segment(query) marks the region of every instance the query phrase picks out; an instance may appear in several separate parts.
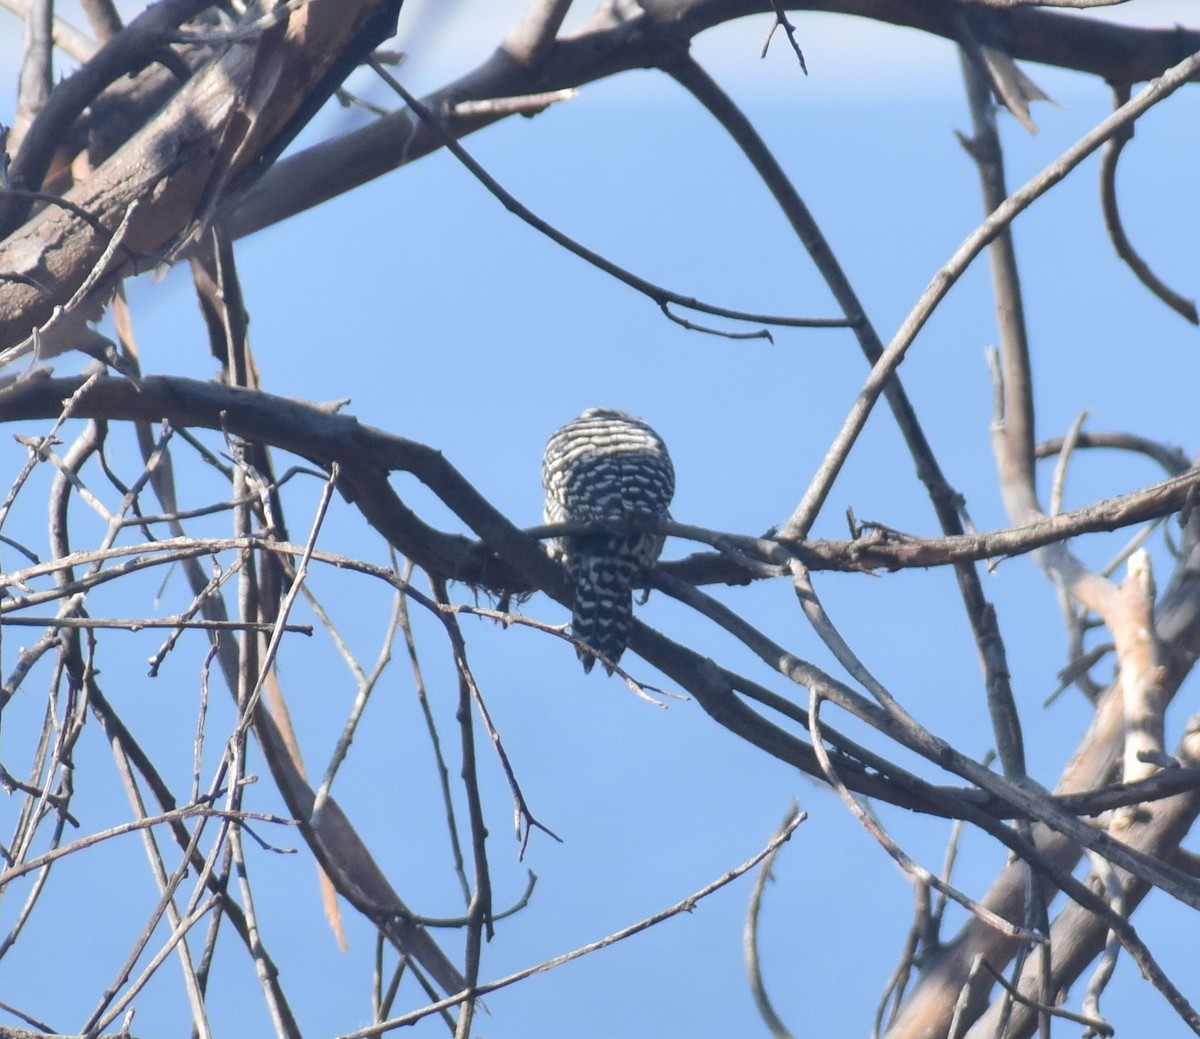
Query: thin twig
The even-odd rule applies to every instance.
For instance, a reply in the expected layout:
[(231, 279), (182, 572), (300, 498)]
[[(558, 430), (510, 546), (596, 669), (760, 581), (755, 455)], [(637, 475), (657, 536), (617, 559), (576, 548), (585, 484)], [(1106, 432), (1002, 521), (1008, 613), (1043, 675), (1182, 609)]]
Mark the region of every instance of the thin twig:
[[(252, 630), (265, 632), (273, 630), (277, 625), (261, 622), (239, 621), (211, 621), (205, 620), (189, 621), (178, 618), (125, 620), (88, 617), (56, 617), (5, 616), (5, 625), (79, 629), (114, 629), (136, 632), (151, 629), (194, 629), (218, 631)], [(310, 636), (314, 633), (311, 625), (285, 624), (281, 630), (290, 633), (298, 633)]]
[[(262, 929), (259, 925), (252, 885), (250, 881), (239, 827), (230, 827), (228, 835), (228, 842), (231, 854), (234, 872), (251, 937), (249, 950), (273, 1027), (278, 1039), (300, 1039), (301, 1032), (296, 1028), (284, 1006), (276, 998), (276, 991), (273, 981), (275, 968), (262, 943)], [(240, 790), (230, 790), (232, 803), (240, 805)]]
[[(802, 570), (797, 570), (796, 582), (802, 590), (801, 603), (808, 618), (837, 659), (878, 701), (886, 717), (863, 712), (857, 697), (842, 688), (810, 665), (806, 670), (809, 676), (801, 684), (865, 719), (873, 717), (893, 739), (995, 795), (1022, 808), (1021, 817), (1045, 823), (1081, 847), (1097, 851), (1141, 879), (1159, 887), (1189, 906), (1200, 909), (1200, 885), (1169, 865), (1110, 838), (1059, 807), (1046, 793), (1027, 779), (1018, 783), (1010, 777), (997, 775), (919, 725), (852, 652), (826, 614), (810, 584), (802, 585)], [(819, 754), (824, 748), (812, 748)], [(788, 674), (795, 680), (800, 676)]]
[(239, 705), (243, 713), (238, 726), (238, 732), (245, 732), (253, 722), (254, 710), (272, 666), (277, 653), (288, 617), (306, 577), (309, 563), (315, 549), (315, 545), (332, 497), (338, 473), (338, 464), (333, 462), (329, 479), (326, 483), (316, 509), (309, 536), (296, 568), (296, 574), (280, 606), (272, 634), (259, 663), (259, 671), (246, 703)]
[[(761, 862), (751, 893), (743, 935), (743, 950), (752, 995), (759, 1014), (775, 1039), (793, 1039), (792, 1035), (775, 1010), (769, 998), (762, 975), (758, 943), (758, 924), (766, 883), (773, 878), (772, 868), (780, 848), (776, 848)], [(800, 812), (798, 805), (793, 802), (786, 814), (778, 832), (782, 832), (805, 814)]]
[(89, 391), (102, 378), (98, 370), (85, 377), (70, 394), (66, 395), (59, 407), (56, 420), (50, 430), (35, 442), (27, 444), (28, 454), (27, 460), (15, 479), (0, 506), (0, 528), (2, 528), (21, 489), (38, 463), (44, 461), (44, 454), (57, 439), (57, 434), (68, 419), (72, 417), (76, 408)]
[[(1089, 980), (1081, 1006), (1082, 1012), (1095, 1021), (1087, 1022), (1095, 1035), (1112, 1035), (1113, 1029), (1105, 1022), (1100, 1009), (1100, 998), (1115, 971), (1120, 945), (1116, 935), (1110, 932), (1105, 942), (1104, 949)], [(1101, 857), (1092, 855), (1088, 857), (1114, 912), (1126, 917), (1130, 909), (1126, 901), (1123, 881), (1117, 870)]]
[(929, 915), (929, 887), (915, 879), (913, 885), (915, 900), (914, 919), (902, 947), (899, 960), (886, 983), (876, 1008), (870, 1039), (879, 1039), (882, 1030), (893, 1022), (903, 1001), (908, 982), (917, 966), (916, 959), (925, 935), (930, 932)]
[(1087, 411), (1083, 410), (1073, 421), (1062, 441), (1062, 445), (1056, 459), (1054, 473), (1051, 483), (1051, 491), (1049, 503), (1049, 515), (1053, 516), (1061, 514), (1066, 477), (1070, 461), (1081, 434), (1083, 425), (1087, 418)]
[[(147, 828), (142, 831), (143, 844), (161, 900), (165, 902), (169, 922), (172, 928), (178, 928), (183, 919), (173, 894), (185, 875), (185, 870), (178, 871), (174, 877), (168, 875), (161, 851), (156, 842), (154, 830)], [(177, 947), (192, 1016), (193, 1034), (199, 1039), (212, 1039), (201, 987), (188, 943), (181, 941)], [(128, 798), (137, 818), (145, 818), (147, 814), (145, 802), (136, 781), (130, 759), (119, 741), (113, 741), (112, 750)], [(198, 842), (202, 828), (198, 826), (194, 834), (194, 843), (185, 849), (184, 862), (190, 857)]]
[(775, 19), (762, 48), (760, 58), (766, 58), (770, 43), (777, 28), (782, 27), (798, 60), (801, 71), (807, 76), (808, 71), (804, 56), (795, 35), (796, 27), (788, 20), (782, 0), (770, 0), (775, 15)]
[(1038, 1012), (1087, 1026), (1094, 1035), (1109, 1036), (1114, 1035), (1114, 1029), (1101, 1019), (1083, 1014), (1077, 1014), (1060, 1007), (1035, 1001), (1024, 995), (1006, 978), (985, 960), (981, 960), (983, 969), (997, 981), (1012, 999)]
[[(465, 641), (453, 613), (446, 613), (444, 623), (458, 677), (458, 697), (456, 714), (460, 735), (461, 764), (460, 771), (467, 803), (474, 871), (474, 880), (468, 905), (464, 963), (467, 997), (462, 1003), (455, 1033), (456, 1039), (469, 1039), (477, 1003), (475, 988), (478, 980), (484, 936), (490, 941), (494, 932), (491, 879), (486, 848), (487, 828), (479, 786), (473, 720), (473, 707), (483, 702), (467, 659)], [(430, 578), (435, 601), (442, 605), (448, 603), (448, 588), (443, 578)]]
[(254, 820), (284, 826), (294, 826), (299, 824), (294, 820), (272, 814), (240, 811), (232, 813), (224, 809), (202, 804), (193, 804), (114, 826), (100, 832), (93, 833), (19, 864), (7, 867), (0, 874), (0, 882), (6, 883), (39, 869), (63, 857), (111, 839), (148, 828), (185, 821), (192, 818), (209, 816), (238, 822)]
[(311, 593), (306, 587), (306, 595), (311, 605), (317, 610), (331, 636), (339, 646), (358, 681), (355, 699), (316, 792), (313, 805), (313, 818), (318, 818), (329, 796), (336, 774), (348, 752), (372, 692), (391, 658), (391, 648), (402, 620), (405, 595), (398, 589), (394, 597), (393, 608), (382, 642), (379, 656), (369, 677), (362, 671)]
[(543, 973), (622, 941), (680, 914), (693, 912), (699, 902), (752, 869), (777, 848), (787, 841), (806, 817), (802, 812), (791, 825), (775, 835), (767, 845), (750, 859), (679, 902), (604, 938), (494, 981), (478, 985), (471, 992), (462, 992), (402, 1016), (378, 1023), (363, 1029), (341, 1035), (337, 1039), (373, 1039), (387, 1031), (412, 1024), (432, 1014), (457, 1005), (471, 996), (481, 996), (524, 980), (536, 974)]
[(517, 114), (529, 116), (537, 114), (554, 104), (575, 99), (578, 95), (578, 91), (572, 88), (511, 97), (460, 101), (451, 106), (449, 113), (453, 118), (468, 119), (484, 116), (494, 118)]
[[(466, 681), (507, 781), (513, 799), (515, 832), (522, 846), (519, 858), (523, 858), (532, 829), (538, 829), (562, 844), (562, 839), (534, 816), (522, 791), (515, 772), (490, 713), (470, 671), (465, 668), (465, 655), (456, 661)], [(456, 651), (465, 654), (465, 644), (455, 617), (458, 612), (480, 613), (477, 609), (469, 608), (462, 610), (450, 603), (442, 585), (435, 582), (435, 601), (451, 636)]]
[(536, 215), (502, 187), (453, 137), (442, 125), (437, 116), (410, 93), (376, 59), (369, 59), (368, 64), (429, 128), (434, 133), (440, 137), (444, 146), (512, 213), (565, 249), (651, 299), (661, 308), (671, 304), (732, 320), (799, 328), (840, 328), (849, 325), (844, 318), (799, 318), (757, 314), (715, 306), (671, 291), (639, 277), (588, 249)]
[[(450, 785), (450, 774), (442, 748), (441, 739), (428, 695), (407, 604), (407, 596), (400, 595), (396, 604), (400, 627), (404, 634), (406, 648), (413, 677), (414, 688), (433, 752), (444, 809), (455, 875), (461, 888), (464, 904), (470, 904), (471, 888), (465, 872), (465, 860), (459, 835), (454, 802)], [(395, 566), (396, 558), (393, 550), (393, 568), (396, 572), (395, 578), (409, 588), (413, 569), (412, 561), (406, 561), (402, 571)]]

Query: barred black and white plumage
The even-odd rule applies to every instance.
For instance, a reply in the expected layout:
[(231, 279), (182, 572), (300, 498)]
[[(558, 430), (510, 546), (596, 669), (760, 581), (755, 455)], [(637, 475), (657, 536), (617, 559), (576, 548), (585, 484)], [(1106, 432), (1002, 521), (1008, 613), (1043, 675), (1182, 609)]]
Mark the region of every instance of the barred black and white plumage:
[(674, 470), (665, 443), (647, 423), (617, 410), (593, 408), (557, 431), (548, 442), (544, 458), (542, 480), (546, 491), (545, 522), (644, 520), (651, 530), (643, 533), (570, 535), (556, 540), (551, 547), (561, 558), (575, 590), (571, 629), (583, 645), (576, 649), (586, 671), (591, 671), (596, 658), (584, 645), (615, 664), (627, 647), (632, 627), (632, 589), (645, 582), (663, 547), (664, 537), (651, 529), (667, 516), (674, 489)]

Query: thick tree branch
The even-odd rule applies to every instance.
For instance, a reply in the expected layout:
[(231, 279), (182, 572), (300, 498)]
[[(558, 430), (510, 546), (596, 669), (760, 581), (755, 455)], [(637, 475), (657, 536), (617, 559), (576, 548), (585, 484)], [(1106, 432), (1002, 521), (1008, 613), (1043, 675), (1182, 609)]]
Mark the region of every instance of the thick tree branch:
[[(502, 46), (488, 61), (423, 100), (432, 111), (443, 112), (460, 100), (500, 98), (577, 87), (627, 70), (659, 66), (699, 33), (735, 18), (766, 15), (763, 0), (644, 0), (636, 17), (617, 18), (615, 5), (605, 5), (601, 13), (576, 32), (558, 39), (545, 59), (532, 66)], [(308, 148), (284, 160), (247, 191), (230, 200), (223, 213), (235, 238), (256, 231), (336, 196), (436, 150), (442, 143), (402, 109), (345, 136)], [(1031, 8), (1010, 12), (993, 12), (997, 42), (1014, 58), (1081, 71), (1112, 82), (1134, 83), (1149, 80), (1200, 47), (1200, 31), (1138, 29)], [(954, 0), (819, 0), (785, 5), (789, 10), (830, 12), (865, 17), (958, 40), (960, 5)], [(452, 121), (450, 130), (462, 137), (501, 118), (497, 116)]]
[[(93, 214), (89, 223), (68, 209), (48, 206), (0, 243), (0, 269), (11, 281), (0, 299), (0, 350), (21, 344), (86, 278), (109, 242), (95, 224), (114, 230), (134, 200), (142, 205), (125, 245), (149, 267), (196, 222), (208, 219), (230, 185), (262, 169), (332, 89), (331, 73), (379, 42), (394, 26), (394, 0), (311, 0), (301, 11), (216, 55), (182, 87), (162, 112), (87, 179), (66, 194), (67, 201)], [(13, 169), (15, 186), (39, 185), (53, 147), (66, 129), (65, 121), (134, 60), (146, 61), (147, 40), (122, 33), (49, 99), (37, 122), (47, 121), (44, 134), (35, 124)], [(19, 219), (29, 199), (17, 195), (0, 209), (8, 220)], [(202, 5), (195, 2), (175, 12), (183, 0), (174, 0), (174, 6), (150, 9), (186, 15)], [(120, 51), (127, 39), (135, 42), (132, 59)], [(156, 22), (154, 41), (167, 30)], [(114, 49), (123, 61), (104, 59)], [(110, 285), (118, 270), (104, 271)], [(96, 67), (95, 82), (85, 72)], [(33, 278), (32, 285), (16, 277)]]
[[(100, 378), (72, 405), (73, 416), (121, 421), (170, 421), (174, 426), (219, 429), (286, 450), (323, 466), (336, 461), (342, 466), (341, 489), (362, 506), (364, 495), (374, 520), (401, 536), (406, 552), (428, 569), (454, 579), (492, 587), (521, 586), (520, 578), (479, 544), (426, 525), (396, 497), (379, 498), (374, 474), (396, 470), (411, 472), (436, 491), (485, 544), (506, 558), (520, 558), (522, 569), (553, 587), (557, 571), (527, 534), (502, 517), (435, 449), (359, 423), (355, 418), (312, 403), (182, 378), (152, 376), (139, 380)], [(882, 527), (869, 528), (855, 540), (774, 541), (706, 532), (673, 523), (666, 529), (689, 538), (704, 532), (714, 543), (730, 543), (752, 558), (766, 552), (770, 562), (784, 564), (793, 554), (813, 570), (867, 571), (936, 566), (1016, 555), (1074, 536), (1122, 528), (1180, 511), (1196, 493), (1200, 472), (1194, 471), (1079, 509), (1004, 530), (946, 537), (917, 537)], [(0, 390), (0, 414), (5, 422), (59, 416), (63, 403), (88, 382), (84, 377), (52, 378), (36, 375)], [(663, 566), (664, 571), (692, 583), (746, 583), (760, 575), (734, 554), (724, 551), (696, 555)]]

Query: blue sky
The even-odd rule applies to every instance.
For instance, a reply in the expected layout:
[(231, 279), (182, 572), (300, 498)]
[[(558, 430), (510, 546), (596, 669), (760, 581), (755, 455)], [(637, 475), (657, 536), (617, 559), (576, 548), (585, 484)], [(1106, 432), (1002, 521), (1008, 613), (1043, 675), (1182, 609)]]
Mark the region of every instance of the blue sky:
[[(309, 400), (347, 399), (359, 420), (435, 446), (517, 523), (540, 521), (540, 455), (548, 434), (589, 405), (613, 405), (648, 418), (669, 443), (679, 477), (674, 516), (689, 523), (756, 535), (788, 517), (857, 393), (867, 369), (848, 332), (776, 330), (774, 344), (703, 337), (665, 321), (653, 305), (562, 251), (508, 214), (449, 155), (438, 154), (238, 245), (238, 260), (264, 386)], [(499, 927), (481, 971), (490, 980), (601, 937), (687, 895), (760, 849), (794, 798), (810, 815), (778, 860), (761, 934), (766, 979), (778, 1011), (799, 1035), (862, 1035), (908, 929), (910, 885), (831, 794), (720, 730), (690, 701), (654, 709), (598, 673), (584, 676), (568, 646), (529, 631), (466, 622), (474, 668), (535, 814), (565, 839), (560, 846), (536, 834), (519, 864), (502, 776), (482, 747), (497, 906), (519, 897), (528, 867), (540, 877), (532, 905)], [(760, 62), (765, 17), (702, 36), (696, 54), (749, 111), (824, 229), (885, 341), (981, 215), (974, 170), (953, 135), (969, 125), (953, 46), (853, 18), (796, 16), (811, 75), (801, 77), (783, 40)], [(836, 313), (826, 290), (741, 156), (706, 115), (664, 76), (638, 71), (591, 87), (533, 120), (514, 119), (467, 139), (467, 148), (518, 198), (573, 237), (645, 277), (713, 302), (749, 310), (824, 316)], [(1039, 436), (1059, 435), (1086, 408), (1089, 429), (1134, 431), (1196, 451), (1197, 332), (1152, 300), (1116, 260), (1099, 218), (1095, 157), (1024, 215), (1016, 229), (1035, 359)], [(490, 997), (475, 1031), (492, 1039), (536, 1035), (763, 1035), (745, 983), (739, 944), (749, 885), (745, 879), (650, 933)], [(979, 670), (948, 571), (886, 577), (823, 576), (816, 587), (851, 645), (922, 722), (977, 756), (991, 745)], [(406, 663), (399, 657), (375, 698), (336, 791), (412, 906), (433, 916), (460, 912)], [(64, 1031), (78, 1026), (141, 925), (118, 898), (88, 899), (98, 876), (149, 909), (153, 896), (140, 853), (130, 844), (92, 850), (56, 870), (40, 922), (0, 964), (0, 997), (42, 1014)], [(989, 447), (990, 390), (983, 352), (996, 340), (983, 261), (953, 289), (900, 370), (941, 462), (981, 530), (1005, 525)], [(293, 992), (309, 1035), (332, 1035), (366, 1023), (372, 937), (351, 919), (349, 954), (333, 947), (307, 857), (252, 852), (267, 943)], [(1197, 96), (1184, 90), (1140, 123), (1120, 176), (1128, 230), (1166, 281), (1195, 296), (1197, 226)], [(1066, 656), (1054, 592), (1027, 558), (1004, 562), (984, 583), (1000, 614), (1035, 778), (1051, 784), (1089, 718), (1078, 694), (1042, 709)], [(187, 785), (202, 641), (185, 639), (161, 678), (144, 678), (156, 636), (132, 636), (108, 649), (106, 686)], [(874, 414), (814, 533), (843, 537), (846, 511), (906, 530), (933, 534), (936, 525), (886, 411)], [(405, 84), (423, 90), (440, 85), (487, 55), (522, 5), (460, 2), (446, 24), (414, 4), (402, 17)], [(215, 372), (184, 268), (129, 286), (144, 370), (207, 377)], [(1033, 66), (1027, 71), (1061, 106), (1037, 105), (1035, 138), (1004, 117), (1010, 188), (1020, 185), (1109, 111), (1105, 85)], [(290, 645), (280, 673), (311, 771), (320, 772), (354, 694), (348, 673), (322, 639)], [(312, 583), (354, 648), (373, 661), (389, 605), (386, 593), (342, 574), (317, 571)], [(713, 591), (799, 655), (833, 668), (783, 583)], [(1124, 959), (1104, 1010), (1122, 1034), (1178, 1034), (1179, 1026)], [(77, 764), (83, 825), (101, 829), (127, 811), (98, 731), (90, 733)], [(213, 1022), (222, 1035), (266, 1032), (249, 962), (229, 943)], [(656, 595), (638, 614), (663, 631), (763, 679), (744, 650), (676, 604)], [(1150, 465), (1081, 457), (1071, 473), (1069, 507), (1158, 479)], [(1195, 971), (1172, 904), (1150, 904), (1137, 918), (1154, 950), (1194, 1000)], [(186, 1014), (177, 970), (170, 963), (140, 1003), (135, 1033), (177, 1035)], [(451, 745), (454, 686), (437, 630), (415, 611), (433, 699)], [(884, 810), (884, 823), (915, 859), (937, 868), (949, 827)], [(336, 501), (321, 546), (386, 563), (385, 548)], [(177, 609), (188, 600), (179, 575), (106, 600), (115, 615)], [(27, 752), (19, 741), (42, 711), (33, 685), (10, 708), (0, 752), (12, 772)], [(1005, 856), (994, 844), (970, 835), (956, 883), (980, 894)], [(1188, 5), (1137, 2), (1110, 15), (1170, 24)], [(287, 503), (294, 536), (307, 529), (319, 488), (313, 480)], [(456, 521), (399, 475), (396, 490), (448, 528)], [(1098, 566), (1125, 540), (1121, 534), (1076, 546)], [(333, 108), (314, 122), (313, 137), (343, 129), (355, 118)], [(561, 608), (538, 596), (523, 607), (531, 616), (561, 624)], [(265, 780), (255, 789), (256, 808), (276, 808)], [(75, 980), (47, 985), (50, 959)], [(631, 657), (634, 675), (656, 684), (656, 673)], [(377, 102), (386, 94), (360, 76), (355, 82)], [(1170, 717), (1169, 743), (1189, 708)], [(214, 745), (225, 709), (214, 704)]]

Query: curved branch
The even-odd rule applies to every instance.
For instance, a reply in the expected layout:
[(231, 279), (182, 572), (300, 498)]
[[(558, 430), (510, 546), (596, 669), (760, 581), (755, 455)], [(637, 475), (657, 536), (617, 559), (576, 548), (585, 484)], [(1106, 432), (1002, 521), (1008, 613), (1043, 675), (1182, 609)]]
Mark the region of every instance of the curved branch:
[[(1104, 448), (1127, 451), (1142, 454), (1157, 462), (1167, 472), (1173, 476), (1181, 474), (1190, 468), (1192, 463), (1188, 455), (1181, 449), (1130, 433), (1090, 432), (1079, 431), (1073, 442), (1073, 448)], [(1060, 452), (1066, 444), (1066, 437), (1053, 437), (1037, 444), (1035, 450), (1035, 458), (1041, 460), (1052, 457)]]
[[(667, 309), (670, 304), (733, 320), (759, 322), (789, 327), (822, 328), (846, 327), (850, 321), (837, 318), (801, 318), (759, 315), (717, 306), (665, 289), (637, 276), (577, 242), (523, 205), (462, 148), (433, 112), (410, 93), (374, 58), (369, 63), (373, 69), (405, 102), (423, 123), (476, 179), (510, 212), (563, 248), (651, 299), (673, 320), (683, 323)], [(716, 334), (728, 334), (694, 325), (685, 325), (695, 330)], [(745, 333), (749, 337), (762, 337), (764, 332)]]
[[(1124, 229), (1116, 189), (1116, 175), (1120, 157), (1125, 146), (1135, 136), (1132, 124), (1108, 142), (1101, 156), (1100, 195), (1105, 225), (1117, 254), (1129, 267), (1141, 283), (1164, 303), (1194, 325), (1200, 324), (1200, 316), (1195, 302), (1174, 291), (1159, 278), (1132, 245)], [(1114, 102), (1118, 107), (1129, 100), (1130, 91), (1127, 85), (1114, 87)]]
[[(775, 1039), (794, 1039), (770, 1001), (762, 975), (758, 941), (758, 925), (763, 895), (767, 881), (773, 879), (772, 869), (779, 850), (778, 846), (761, 862), (751, 893), (743, 935), (743, 952), (752, 994), (760, 1016)], [(801, 812), (794, 801), (785, 816), (780, 831), (787, 829)]]

